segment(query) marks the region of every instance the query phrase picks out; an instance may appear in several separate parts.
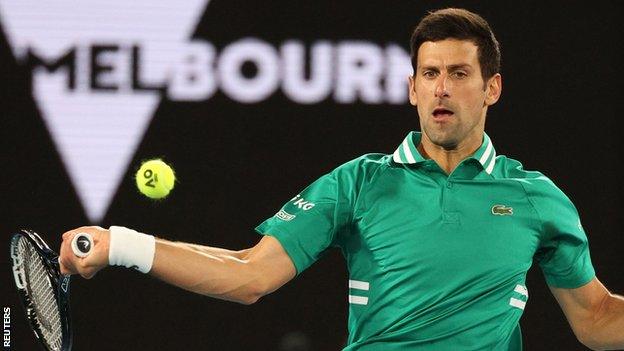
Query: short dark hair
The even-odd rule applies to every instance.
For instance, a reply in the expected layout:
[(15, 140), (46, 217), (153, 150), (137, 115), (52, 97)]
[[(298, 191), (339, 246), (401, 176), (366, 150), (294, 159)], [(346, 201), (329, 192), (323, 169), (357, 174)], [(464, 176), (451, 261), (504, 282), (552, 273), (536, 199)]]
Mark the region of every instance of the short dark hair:
[(410, 42), (411, 52), (411, 64), (416, 74), (418, 50), (424, 42), (429, 41), (435, 42), (447, 39), (468, 40), (473, 42), (478, 48), (478, 58), (484, 82), (500, 71), (501, 61), (500, 45), (486, 20), (477, 14), (471, 12), (464, 9), (452, 8), (447, 8), (429, 12), (420, 22), (413, 31)]

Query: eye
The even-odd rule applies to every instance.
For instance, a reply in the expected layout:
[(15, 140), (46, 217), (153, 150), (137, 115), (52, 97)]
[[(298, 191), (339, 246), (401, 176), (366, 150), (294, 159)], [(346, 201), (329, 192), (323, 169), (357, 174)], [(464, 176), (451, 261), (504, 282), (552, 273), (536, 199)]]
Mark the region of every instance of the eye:
[(469, 75), (465, 72), (461, 71), (456, 71), (452, 73), (452, 75), (453, 77), (459, 79), (463, 79), (467, 77)]
[(426, 78), (429, 79), (435, 78), (436, 76), (436, 72), (428, 70), (427, 71), (423, 71), (422, 75)]

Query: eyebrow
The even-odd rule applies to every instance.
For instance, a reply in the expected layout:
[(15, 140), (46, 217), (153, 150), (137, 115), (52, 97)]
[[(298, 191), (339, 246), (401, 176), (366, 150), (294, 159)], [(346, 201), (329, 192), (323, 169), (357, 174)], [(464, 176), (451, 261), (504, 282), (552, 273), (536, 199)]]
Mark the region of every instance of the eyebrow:
[[(473, 67), (469, 64), (465, 63), (461, 63), (459, 64), (454, 64), (446, 66), (446, 67), (448, 71), (453, 71), (461, 69), (470, 69)], [(425, 66), (419, 67), (420, 70), (430, 70), (439, 71), (439, 69), (437, 66), (427, 65)]]

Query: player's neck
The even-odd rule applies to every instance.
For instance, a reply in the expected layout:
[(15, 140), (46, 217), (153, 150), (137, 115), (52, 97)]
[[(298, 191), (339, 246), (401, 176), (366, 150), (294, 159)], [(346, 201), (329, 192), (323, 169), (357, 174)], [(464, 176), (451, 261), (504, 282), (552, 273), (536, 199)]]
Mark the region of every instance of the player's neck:
[(475, 138), (470, 138), (453, 149), (449, 150), (434, 144), (424, 136), (423, 138), (418, 146), (418, 150), (422, 155), (425, 158), (434, 160), (443, 171), (448, 175), (452, 173), (459, 163), (468, 157), (474, 154), (474, 152), (482, 145), (482, 136)]

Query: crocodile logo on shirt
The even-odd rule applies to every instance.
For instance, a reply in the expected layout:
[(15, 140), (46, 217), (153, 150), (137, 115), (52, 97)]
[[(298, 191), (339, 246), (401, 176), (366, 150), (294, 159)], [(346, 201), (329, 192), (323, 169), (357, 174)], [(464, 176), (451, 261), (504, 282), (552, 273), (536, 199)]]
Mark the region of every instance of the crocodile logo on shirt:
[(504, 205), (494, 205), (491, 210), (492, 214), (497, 215), (503, 216), (506, 215), (513, 215), (513, 209), (512, 207), (508, 207)]

